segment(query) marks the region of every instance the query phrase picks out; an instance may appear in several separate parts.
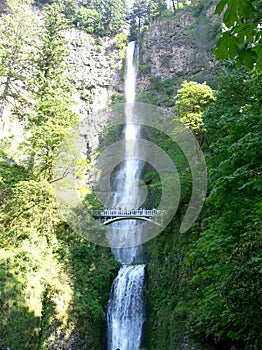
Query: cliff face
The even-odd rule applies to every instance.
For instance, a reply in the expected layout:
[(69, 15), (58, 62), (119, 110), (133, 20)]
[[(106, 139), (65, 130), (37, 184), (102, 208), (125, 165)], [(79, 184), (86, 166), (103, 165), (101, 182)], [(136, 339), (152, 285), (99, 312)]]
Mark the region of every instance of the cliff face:
[(144, 35), (141, 56), (142, 72), (140, 75), (138, 83), (138, 92), (150, 91), (152, 83), (152, 77), (158, 77), (162, 80), (169, 79), (173, 79), (174, 94), (183, 79), (194, 80), (199, 82), (210, 81), (216, 72), (216, 64), (212, 49), (215, 37), (220, 27), (220, 22), (218, 17), (214, 16), (215, 6), (216, 2), (211, 2), (203, 11), (202, 16), (196, 18), (193, 12), (185, 11), (179, 14), (172, 19), (167, 19), (162, 22), (153, 24)]
[[(102, 111), (111, 104), (113, 95), (116, 91), (123, 90), (123, 82), (120, 75), (122, 64), (121, 52), (117, 49), (115, 39), (107, 37), (102, 38), (96, 38), (82, 31), (76, 29), (72, 29), (65, 32), (69, 54), (67, 59), (68, 67), (68, 74), (75, 88), (75, 94), (73, 98), (73, 108), (83, 123), (81, 123), (81, 135), (85, 138), (88, 155), (89, 158), (92, 152), (96, 150), (99, 145), (101, 132), (106, 124), (107, 115)], [(93, 136), (88, 138), (87, 134)], [(88, 125), (88, 131), (85, 129)]]
[[(140, 59), (141, 67), (137, 83), (138, 93), (148, 91), (152, 88), (152, 77), (158, 77), (162, 80), (173, 79), (174, 95), (182, 79), (195, 80), (199, 82), (211, 81), (216, 72), (216, 62), (212, 50), (215, 37), (220, 26), (220, 21), (214, 14), (216, 1), (212, 1), (206, 8), (202, 9), (203, 13), (199, 18), (192, 13), (187, 11), (180, 13), (175, 17), (152, 25), (145, 33), (142, 41)], [(116, 92), (122, 94), (124, 87), (120, 72), (123, 63), (116, 46), (115, 39), (110, 38), (96, 39), (90, 35), (76, 29), (71, 29), (65, 33), (70, 54), (68, 58), (69, 68), (68, 72), (77, 90), (75, 108), (81, 116), (89, 115), (108, 106), (112, 100), (112, 95)], [(147, 67), (144, 71), (142, 66)]]
[(80, 115), (90, 114), (106, 107), (110, 104), (113, 91), (119, 88), (121, 81), (119, 72), (122, 64), (122, 60), (116, 47), (114, 39), (110, 38), (96, 39), (90, 35), (76, 29), (66, 31), (65, 36), (68, 42), (69, 54), (67, 61), (69, 65), (68, 73), (76, 88)]
[[(153, 79), (157, 78), (159, 82), (169, 80), (168, 85), (170, 97), (166, 105), (174, 106), (174, 97), (178, 88), (184, 79), (209, 82), (212, 78), (216, 71), (216, 64), (211, 49), (217, 29), (218, 21), (214, 13), (216, 0), (203, 9), (204, 14), (200, 17), (190, 12), (180, 12), (173, 18), (155, 23), (145, 32), (141, 46), (140, 63), (137, 87), (138, 93), (154, 95), (158, 98), (140, 98), (143, 102), (164, 105), (162, 97), (165, 98), (166, 91), (161, 92), (157, 84), (153, 87)], [(68, 67), (68, 74), (75, 87), (73, 106), (74, 111), (79, 115), (81, 120), (86, 117), (90, 126), (96, 112), (110, 105), (114, 93), (122, 95), (124, 90), (121, 75), (123, 61), (114, 38), (96, 38), (82, 31), (72, 28), (65, 32), (69, 54), (67, 59)], [(15, 119), (10, 123), (11, 107), (7, 105), (3, 114), (3, 126), (1, 132), (1, 137), (12, 136), (19, 141), (24, 130)], [(41, 21), (41, 12), (37, 10), (39, 21)], [(97, 146), (98, 134), (93, 144)]]
[[(100, 40), (96, 39), (90, 35), (79, 30), (73, 28), (64, 33), (69, 53), (67, 58), (68, 68), (67, 73), (75, 88), (75, 93), (73, 99), (73, 109), (81, 118), (87, 117), (98, 110), (106, 108), (111, 102), (112, 95), (115, 90), (121, 89), (120, 69), (122, 64), (122, 59), (119, 52), (116, 48), (115, 40), (112, 38), (104, 38)], [(1, 132), (1, 137), (4, 137), (13, 135), (17, 138), (21, 138), (23, 131), (22, 125), (14, 121), (10, 121), (11, 109), (12, 105), (6, 105), (3, 115), (3, 126)]]
[(191, 28), (194, 23), (194, 19), (191, 14), (185, 13), (176, 21), (168, 21), (165, 23), (153, 25), (146, 33), (144, 38), (143, 55), (143, 60), (151, 65), (151, 75), (159, 75), (163, 78), (167, 78), (176, 74), (187, 73), (192, 72), (196, 69), (197, 61), (201, 61), (202, 55), (197, 48), (194, 42), (184, 34), (184, 29)]
[[(207, 10), (201, 20), (196, 20), (194, 15), (189, 12), (184, 12), (171, 19), (154, 24), (145, 32), (141, 49), (141, 63), (146, 69), (140, 71), (137, 84), (139, 93), (152, 91), (153, 78), (157, 77), (161, 81), (170, 80), (172, 92), (171, 100), (180, 86), (181, 80), (186, 79), (201, 81), (210, 80), (215, 73), (216, 68), (214, 58), (211, 52), (212, 39), (210, 24), (215, 24), (214, 14), (214, 7), (212, 4)], [(81, 119), (87, 118), (89, 128), (93, 128), (91, 144), (88, 144), (92, 151), (99, 143), (100, 131), (106, 122), (105, 115), (96, 112), (107, 107), (111, 103), (114, 92), (123, 94), (123, 82), (121, 76), (122, 59), (114, 38), (96, 39), (90, 35), (75, 29), (70, 29), (65, 32), (69, 54), (67, 58), (68, 66), (67, 72), (75, 88), (73, 108)], [(171, 270), (172, 253), (177, 249), (177, 245), (170, 246), (171, 238), (162, 241), (163, 250), (156, 248), (157, 252), (152, 258), (152, 263), (148, 271), (148, 278), (151, 282), (148, 288), (148, 296), (155, 309), (163, 300), (157, 294), (162, 272), (166, 280), (173, 281), (175, 269), (180, 272), (179, 258)], [(148, 323), (149, 333), (152, 339), (150, 349), (168, 348), (161, 344), (161, 338), (168, 338), (167, 328), (175, 336), (180, 336), (179, 341), (171, 339), (169, 348), (193, 350), (194, 346), (189, 344), (182, 330), (178, 329), (173, 333), (173, 329), (176, 319), (172, 324), (172, 309), (165, 312), (164, 306), (155, 312), (149, 311)], [(4, 130), (0, 130), (1, 136), (17, 134), (16, 137), (20, 137), (23, 133), (23, 129), (19, 123), (10, 122), (11, 106), (6, 106), (4, 113), (6, 121)], [(72, 336), (67, 348), (74, 349), (73, 345), (76, 341), (76, 336)], [(154, 320), (160, 315), (165, 315), (155, 327)], [(93, 125), (93, 118), (101, 125), (98, 131)], [(65, 348), (67, 333), (60, 340), (63, 344), (63, 348)], [(162, 266), (162, 261), (167, 261), (168, 265), (160, 269), (154, 266)], [(181, 282), (179, 275), (176, 280), (177, 285)], [(56, 348), (56, 343), (54, 339), (52, 348)], [(153, 337), (150, 329), (154, 329), (155, 334)], [(168, 306), (173, 309), (173, 303)], [(53, 333), (55, 339), (59, 336)], [(157, 295), (153, 296), (153, 289)], [(96, 341), (101, 344), (100, 339)]]

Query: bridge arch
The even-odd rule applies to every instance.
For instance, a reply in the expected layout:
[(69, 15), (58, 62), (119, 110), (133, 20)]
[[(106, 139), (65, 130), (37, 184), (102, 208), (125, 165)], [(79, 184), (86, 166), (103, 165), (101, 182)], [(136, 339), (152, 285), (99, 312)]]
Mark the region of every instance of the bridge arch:
[(124, 217), (118, 216), (120, 217), (116, 217), (110, 218), (108, 219), (103, 222), (104, 225), (108, 225), (115, 222), (125, 220), (138, 220), (150, 222), (158, 226), (162, 226), (159, 223), (154, 221), (149, 218), (141, 216), (122, 216)]

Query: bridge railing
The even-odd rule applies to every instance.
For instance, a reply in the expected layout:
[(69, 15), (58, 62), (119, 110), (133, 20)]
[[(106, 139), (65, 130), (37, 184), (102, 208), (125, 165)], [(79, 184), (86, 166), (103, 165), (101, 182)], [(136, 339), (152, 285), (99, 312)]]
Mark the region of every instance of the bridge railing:
[(132, 216), (137, 217), (141, 216), (144, 217), (161, 216), (166, 214), (168, 210), (160, 210), (154, 209), (150, 210), (146, 209), (129, 210), (121, 209), (106, 209), (102, 210), (91, 210), (90, 213), (95, 217), (111, 217)]

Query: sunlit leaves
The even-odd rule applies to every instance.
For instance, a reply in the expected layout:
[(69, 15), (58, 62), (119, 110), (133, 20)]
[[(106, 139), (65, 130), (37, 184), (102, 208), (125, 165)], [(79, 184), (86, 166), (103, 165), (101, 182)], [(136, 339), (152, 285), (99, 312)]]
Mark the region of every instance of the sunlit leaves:
[(91, 34), (96, 33), (98, 33), (102, 31), (101, 18), (101, 14), (98, 13), (97, 10), (83, 7), (80, 7), (77, 14), (76, 21), (77, 22), (77, 26), (83, 30)]
[(239, 66), (244, 65), (251, 69), (255, 66), (257, 70), (261, 70), (261, 52), (256, 48), (261, 45), (261, 20), (262, 10), (257, 0), (248, 0), (244, 1), (238, 0), (221, 0), (218, 4), (216, 10), (217, 14), (221, 15), (223, 11), (223, 22), (225, 26), (215, 48), (215, 54), (218, 59), (225, 59), (229, 57), (235, 60)]
[(229, 27), (233, 26), (234, 25), (236, 20), (240, 17), (245, 18), (252, 18), (254, 14), (254, 9), (253, 5), (254, 1), (248, 0), (243, 1), (241, 0), (221, 0), (218, 4), (216, 9), (216, 13), (220, 15), (224, 9), (226, 6), (226, 8), (223, 19), (224, 23)]
[(179, 119), (191, 130), (196, 134), (199, 134), (203, 129), (203, 115), (204, 111), (207, 107), (210, 102), (215, 100), (215, 98), (211, 88), (205, 83), (201, 84), (191, 81), (193, 82), (184, 81), (182, 85), (181, 89), (179, 89), (176, 97), (176, 110), (178, 114)]
[(1, 118), (7, 102), (9, 103), (9, 107), (13, 106), (12, 111), (16, 118), (25, 119), (24, 111), (28, 105), (29, 95), (25, 88), (28, 84), (28, 75), (31, 68), (29, 63), (29, 59), (33, 54), (33, 45), (37, 39), (37, 19), (35, 14), (32, 9), (32, 1), (28, 0), (18, 1), (20, 0), (7, 0), (6, 5), (7, 13), (3, 13), (1, 17), (0, 32), (0, 86), (1, 90), (0, 97), (0, 118)]
[(59, 223), (59, 216), (56, 207), (54, 198), (53, 189), (44, 180), (40, 183), (33, 180), (28, 181), (20, 181), (14, 185), (11, 191), (11, 199), (7, 197), (3, 201), (0, 214), (1, 230), (1, 244), (8, 242), (14, 245), (19, 244), (20, 236), (23, 239), (35, 236), (35, 240), (40, 232), (46, 236), (53, 232), (55, 225)]
[[(13, 154), (12, 145), (5, 141), (5, 147), (0, 144), (0, 287), (1, 291), (0, 310), (1, 317), (0, 328), (0, 347), (31, 349), (35, 347), (45, 349), (56, 346), (57, 342), (70, 347), (68, 337), (73, 337), (74, 343), (80, 339), (90, 348), (99, 348), (102, 337), (102, 320), (104, 316), (103, 305), (107, 302), (116, 263), (109, 250), (98, 251), (98, 247), (86, 243), (63, 222), (57, 207), (53, 189), (51, 185), (53, 165), (59, 144), (77, 118), (71, 109), (72, 101), (72, 87), (69, 83), (65, 73), (66, 69), (65, 58), (67, 54), (63, 33), (66, 24), (62, 13), (63, 9), (59, 0), (41, 10), (41, 22), (37, 35), (33, 35), (30, 26), (22, 20), (24, 0), (7, 1), (18, 5), (16, 13), (2, 15), (0, 29), (8, 28), (0, 34), (1, 56), (0, 69), (3, 83), (6, 78), (18, 79), (24, 83), (19, 85), (19, 93), (21, 87), (30, 90), (30, 99), (24, 116), (27, 122), (25, 129), (25, 141), (20, 148), (23, 158), (15, 157), (17, 164), (8, 158)], [(73, 247), (77, 250), (79, 246), (86, 247), (80, 256), (74, 256)], [(26, 86), (24, 78), (29, 71), (30, 81)], [(10, 21), (7, 27), (3, 26), (5, 16)], [(33, 22), (33, 14), (26, 19)], [(9, 65), (13, 56), (14, 66)], [(88, 331), (88, 346), (85, 342)], [(12, 98), (19, 98), (13, 93)], [(33, 52), (33, 57), (27, 54)], [(37, 41), (37, 47), (33, 44)]]

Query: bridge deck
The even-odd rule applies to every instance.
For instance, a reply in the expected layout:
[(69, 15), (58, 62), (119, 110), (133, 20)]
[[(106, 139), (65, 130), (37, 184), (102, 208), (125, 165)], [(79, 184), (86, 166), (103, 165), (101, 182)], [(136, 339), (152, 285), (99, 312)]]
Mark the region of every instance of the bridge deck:
[[(150, 210), (144, 209), (131, 210), (119, 209), (106, 209), (102, 210), (91, 210), (90, 212), (93, 217), (97, 220), (104, 225), (108, 225), (112, 223), (117, 221), (128, 220), (133, 220), (131, 219), (137, 220), (148, 221), (156, 225), (161, 226), (162, 221), (163, 217), (167, 212), (167, 210), (158, 210), (154, 209)], [(160, 221), (161, 223), (157, 222)]]
[(90, 214), (97, 218), (107, 218), (126, 217), (130, 218), (135, 217), (141, 217), (150, 218), (154, 216), (160, 216), (164, 215), (168, 211), (164, 210), (155, 210), (157, 209), (149, 210), (145, 209), (131, 210), (106, 209), (104, 210), (91, 210)]

